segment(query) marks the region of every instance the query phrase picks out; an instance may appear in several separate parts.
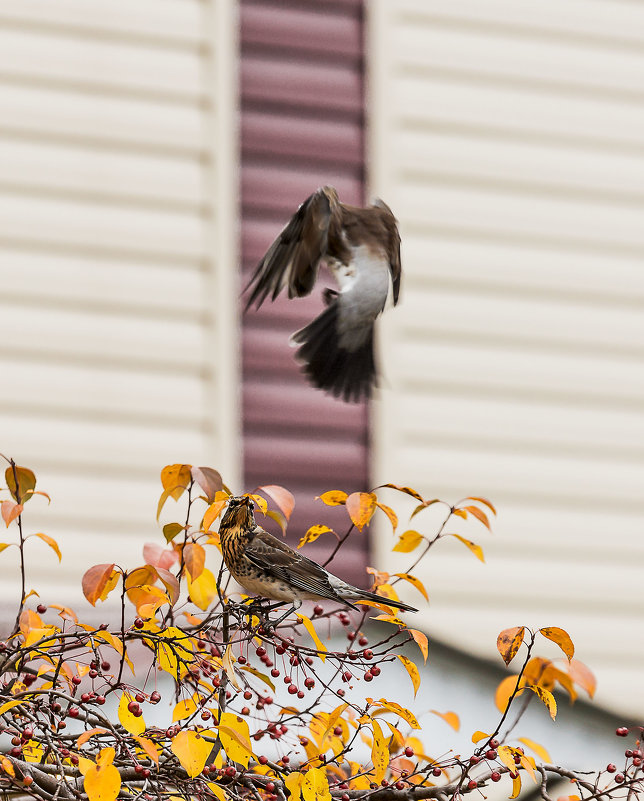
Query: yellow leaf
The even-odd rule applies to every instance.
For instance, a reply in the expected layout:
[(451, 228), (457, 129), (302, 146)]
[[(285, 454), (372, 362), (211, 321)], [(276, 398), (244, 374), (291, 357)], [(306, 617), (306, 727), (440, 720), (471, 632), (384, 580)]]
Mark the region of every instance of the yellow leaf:
[(197, 543), (188, 543), (183, 550), (184, 563), (190, 577), (193, 581), (199, 578), (205, 566), (205, 551), (203, 547)]
[(304, 775), (298, 772), (293, 772), (284, 777), (284, 785), (289, 790), (291, 799), (299, 799), (301, 794), (301, 790), (304, 780)]
[(115, 801), (121, 789), (121, 778), (119, 772), (112, 762), (114, 755), (114, 749), (106, 748), (98, 753), (96, 764), (89, 767), (84, 776), (84, 788), (90, 801)]
[(23, 756), (26, 762), (35, 763), (41, 762), (44, 751), (44, 745), (35, 740), (30, 740), (23, 745)]
[(427, 591), (423, 583), (419, 579), (412, 575), (407, 573), (396, 573), (395, 575), (410, 583), (424, 596), (426, 600), (429, 600)]
[(410, 659), (398, 653), (398, 659), (400, 660), (410, 676), (414, 689), (414, 697), (415, 697), (420, 686), (421, 681), (420, 674), (417, 667)]
[(23, 703), (23, 699), (19, 699), (17, 700), (12, 700), (5, 703), (0, 706), (0, 716), (10, 709)]
[(515, 753), (517, 753), (515, 749), (507, 745), (502, 745), (497, 748), (497, 754), (498, 758), (510, 771), (514, 772), (517, 766), (515, 765), (514, 758)]
[(375, 511), (377, 501), (376, 497), (373, 493), (359, 492), (355, 492), (348, 496), (345, 501), (347, 511), (354, 525), (361, 531), (370, 521)]
[(483, 562), (485, 561), (483, 551), (481, 547), (475, 543), (457, 534), (450, 533), (449, 536), (453, 536), (460, 541), (471, 551), (476, 555), (479, 560)]
[(402, 619), (391, 614), (385, 614), (374, 617), (374, 620), (381, 620), (388, 623), (399, 626), (406, 627), (405, 623)]
[(516, 798), (519, 794), (521, 790), (521, 778), (519, 772), (513, 772), (514, 778), (512, 779), (513, 783), (513, 788), (511, 796), (509, 796), (510, 800)]
[(393, 509), (386, 505), (380, 502), (377, 502), (377, 507), (381, 509), (385, 513), (389, 520), (392, 526), (393, 532), (394, 534), (398, 524), (398, 519), (396, 514)]
[(382, 698), (378, 702), (381, 706), (403, 718), (413, 729), (420, 729), (420, 726), (414, 714), (408, 709), (395, 702)]
[[(219, 801), (229, 801), (229, 797), (222, 787), (217, 784), (213, 782), (209, 782), (206, 784), (215, 797), (219, 799)], [(171, 796), (169, 801), (173, 801), (174, 798), (177, 801), (184, 801), (184, 799), (176, 796)]]
[(161, 473), (161, 482), (164, 489), (176, 502), (191, 483), (191, 466), (183, 464), (175, 464), (164, 467)]
[(225, 712), (221, 715), (218, 727), (218, 732), (223, 747), (227, 755), (231, 760), (243, 764), (246, 768), (248, 767), (249, 759), (253, 754), (250, 739), (249, 727), (246, 721), (232, 713)]
[(518, 651), (523, 641), (525, 632), (525, 627), (521, 626), (504, 630), (498, 635), (497, 642), (497, 648), (507, 666), (510, 663)]
[(209, 608), (214, 600), (217, 596), (217, 588), (215, 576), (208, 568), (203, 568), (202, 572), (196, 580), (192, 580), (189, 574), (187, 577), (188, 591), (191, 599), (198, 608), (205, 611)]
[(460, 727), (460, 721), (459, 716), (455, 713), (450, 711), (443, 713), (433, 709), (429, 711), (441, 718), (456, 731), (459, 731)]
[(344, 505), (348, 496), (345, 492), (337, 490), (331, 490), (333, 491), (328, 491), (319, 496), (318, 499), (322, 500), (324, 504), (331, 506)]
[(267, 675), (262, 673), (252, 666), (250, 665), (244, 665), (242, 666), (238, 665), (238, 668), (243, 671), (248, 672), (252, 674), (261, 680), (275, 692), (275, 686), (271, 679)]
[(372, 720), (373, 732), (374, 737), (373, 742), (371, 757), (375, 772), (374, 781), (379, 784), (386, 774), (389, 761), (389, 751), (382, 731), (380, 726), (376, 720)]
[(213, 523), (217, 518), (226, 505), (228, 496), (224, 493), (217, 493), (217, 496), (222, 496), (216, 498), (214, 502), (210, 504), (204, 515), (202, 522), (202, 527), (204, 531), (208, 531)]
[(534, 741), (527, 738), (518, 738), (519, 742), (521, 742), (537, 754), (540, 758), (546, 762), (550, 763), (552, 761), (547, 749), (538, 743)]
[(398, 541), (392, 550), (395, 552), (408, 553), (414, 551), (423, 540), (423, 538), (420, 533), (414, 530), (405, 531), (399, 538)]
[(198, 776), (202, 771), (213, 747), (213, 743), (207, 741), (197, 733), (193, 731), (188, 730), (179, 732), (172, 740), (171, 749), (183, 767), (191, 778)]
[(314, 642), (318, 651), (318, 654), (323, 662), (325, 661), (327, 649), (320, 639), (315, 629), (311, 620), (306, 616), (298, 612), (297, 616), (301, 621), (307, 630)]
[[(192, 648), (190, 641), (182, 631), (176, 627), (169, 627), (162, 632), (157, 633), (160, 640), (158, 643), (158, 665), (176, 679), (184, 676), (187, 672), (186, 661), (190, 664), (194, 659)], [(183, 659), (181, 663), (178, 661), (177, 654)]]
[(324, 768), (310, 768), (305, 774), (301, 787), (301, 791), (304, 801), (331, 801), (331, 795), (329, 789), (328, 779)]
[(134, 666), (124, 648), (122, 641), (117, 637), (107, 631), (98, 630), (93, 632), (93, 638), (102, 639), (107, 643), (121, 656), (123, 656), (126, 663), (134, 676), (135, 673)]
[(188, 698), (177, 703), (174, 708), (172, 719), (173, 722), (187, 718), (193, 715), (197, 710), (197, 705), (192, 698)]
[(81, 748), (90, 738), (97, 734), (106, 733), (108, 730), (98, 727), (100, 728), (93, 728), (82, 733), (77, 739), (76, 744), (77, 748)]
[(141, 735), (145, 730), (146, 726), (142, 715), (138, 717), (128, 710), (128, 704), (134, 700), (130, 693), (124, 692), (120, 700), (118, 707), (118, 716), (120, 721), (123, 726), (130, 734), (137, 735)]
[(329, 532), (335, 535), (335, 533), (332, 529), (325, 525), (318, 524), (310, 527), (305, 534), (300, 540), (297, 546), (298, 549), (307, 544), (314, 542), (321, 534)]
[(424, 662), (426, 663), (428, 656), (428, 638), (424, 633), (419, 631), (415, 629), (409, 629), (409, 631), (412, 636), (414, 640), (418, 645), (422, 653), (424, 658)]
[(506, 677), (499, 683), (495, 695), (495, 703), (500, 712), (505, 712), (509, 702), (517, 687), (518, 675), (514, 674)]
[(570, 637), (566, 631), (560, 628), (554, 627), (546, 627), (539, 630), (542, 635), (558, 645), (570, 661), (574, 655), (574, 645)]
[(349, 761), (350, 772), (349, 785), (352, 790), (370, 790), (370, 778), (364, 774), (362, 767), (359, 763)]
[(268, 508), (268, 504), (265, 498), (257, 494), (249, 493), (244, 493), (253, 500), (256, 506), (258, 507), (262, 514), (266, 515)]
[(532, 690), (546, 706), (552, 719), (554, 720), (556, 716), (557, 710), (556, 700), (551, 692), (537, 685), (528, 685), (528, 689)]
[(479, 730), (478, 730), (473, 733), (471, 740), (475, 744), (479, 742), (484, 739), (489, 738), (490, 735), (486, 733)]
[(33, 536), (40, 538), (44, 542), (55, 552), (60, 562), (62, 559), (61, 551), (56, 540), (49, 536), (43, 533), (35, 533)]
[(229, 643), (224, 654), (222, 661), (222, 665), (231, 683), (237, 690), (241, 689), (239, 682), (235, 673), (231, 643)]

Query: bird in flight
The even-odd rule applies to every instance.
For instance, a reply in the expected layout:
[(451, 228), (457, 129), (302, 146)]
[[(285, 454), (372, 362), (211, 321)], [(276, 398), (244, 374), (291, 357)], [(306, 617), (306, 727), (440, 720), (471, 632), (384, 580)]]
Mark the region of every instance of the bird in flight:
[(268, 533), (255, 521), (253, 500), (247, 496), (230, 497), (219, 529), (220, 541), (224, 562), (235, 580), (248, 592), (272, 600), (291, 603), (293, 609), (298, 608), (303, 600), (331, 600), (357, 610), (353, 601), (364, 600), (376, 601), (405, 611), (416, 612), (416, 608), (349, 584)]
[(320, 264), (324, 261), (334, 274), (340, 290), (325, 289), (323, 296), (326, 304), (325, 310), (310, 323), (291, 336), (291, 344), (298, 347), (296, 358), (303, 363), (303, 370), (313, 385), (350, 403), (370, 398), (378, 376), (374, 351), (374, 324), (391, 294), (394, 305), (398, 302), (401, 277), (400, 240), (396, 220), (390, 208), (379, 199), (366, 209), (340, 203), (336, 189), (327, 185), (313, 193), (303, 202), (261, 259), (246, 288), (250, 292), (246, 306), (259, 308), (269, 295), (273, 301), (283, 289), (287, 289), (289, 298), (306, 296), (311, 293), (318, 276)]

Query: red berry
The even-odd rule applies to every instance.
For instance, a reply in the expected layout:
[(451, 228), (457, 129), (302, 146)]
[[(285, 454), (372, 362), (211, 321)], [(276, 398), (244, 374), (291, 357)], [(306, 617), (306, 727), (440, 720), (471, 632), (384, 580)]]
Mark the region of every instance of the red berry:
[(90, 678), (94, 679), (95, 678), (99, 675), (98, 674), (97, 670), (93, 669), (91, 669), (88, 674)]
[(624, 780), (624, 775), (620, 773), (619, 773), (615, 775), (614, 779), (616, 783), (620, 783), (621, 784)]
[(265, 785), (266, 792), (267, 791), (273, 793), (275, 789), (275, 785), (274, 782), (270, 781)]
[(101, 695), (98, 695), (95, 700), (98, 705), (104, 705), (106, 701), (106, 700), (105, 696)]
[(436, 777), (440, 776), (442, 772), (440, 768), (436, 767), (432, 770), (432, 774)]
[(69, 707), (68, 710), (68, 715), (73, 718), (77, 718), (79, 715), (79, 709), (76, 707)]
[(144, 702), (145, 701), (145, 697), (144, 694), (139, 692), (135, 696), (135, 700), (140, 703)]
[(211, 712), (208, 710), (203, 710), (200, 716), (202, 720), (206, 721), (210, 719), (211, 717)]
[(350, 797), (347, 793), (343, 793), (341, 797), (341, 801), (350, 801)]
[(74, 675), (71, 680), (74, 685), (76, 686), (80, 685), (82, 680), (80, 676), (76, 675)]
[(482, 759), (480, 757), (476, 755), (472, 755), (469, 760), (470, 765), (475, 765), (479, 763)]
[(384, 788), (385, 787), (389, 786), (389, 783), (387, 779), (383, 779), (381, 780), (381, 784)]
[(627, 727), (620, 727), (616, 729), (616, 735), (621, 737), (625, 737), (628, 735), (629, 731)]
[(144, 768), (141, 773), (142, 777), (144, 778), (148, 778), (151, 774), (151, 772), (149, 768)]
[(29, 787), (34, 781), (33, 777), (29, 775), (25, 775), (23, 779), (23, 785), (27, 787)]
[(291, 694), (297, 694), (298, 690), (297, 686), (293, 684), (290, 684), (288, 688), (288, 693)]
[(343, 697), (345, 696), (345, 690), (341, 688), (340, 687), (337, 691), (338, 696)]
[(38, 604), (37, 608), (37, 612), (40, 614), (44, 614), (47, 610), (47, 606), (43, 604)]
[(271, 676), (275, 678), (279, 677), (280, 673), (280, 670), (277, 668), (273, 668), (271, 671)]
[(264, 755), (260, 755), (258, 758), (258, 762), (262, 765), (266, 765), (268, 762), (268, 757), (267, 757)]
[(248, 706), (244, 706), (241, 711), (242, 716), (246, 716), (250, 714), (250, 710)]
[(473, 779), (471, 779), (468, 783), (468, 788), (469, 790), (473, 790), (477, 788), (478, 786), (477, 781)]
[(373, 659), (373, 651), (370, 649), (365, 649), (362, 654), (364, 659), (369, 660)]
[(642, 763), (642, 759), (639, 757), (633, 757), (632, 764), (637, 767), (641, 765)]
[(401, 790), (403, 790), (405, 786), (405, 784), (403, 781), (399, 781), (395, 783), (395, 785), (396, 789)]
[(285, 765), (286, 765), (290, 762), (290, 758), (288, 755), (284, 755), (281, 759), (282, 763)]
[(341, 726), (336, 726), (333, 731), (333, 732), (335, 736), (339, 736), (343, 734), (342, 733), (343, 731)]
[(414, 756), (414, 750), (411, 746), (407, 746), (404, 752), (406, 757), (410, 757), (409, 758)]
[(321, 615), (323, 612), (323, 608), (321, 605), (317, 604), (314, 607), (313, 611), (314, 615)]
[(498, 739), (494, 738), (489, 741), (489, 747), (493, 749), (494, 749), (498, 748), (499, 744), (499, 743)]
[(370, 668), (370, 671), (374, 677), (380, 675), (381, 671), (380, 666), (379, 668), (376, 664)]
[(111, 666), (109, 662), (104, 660), (104, 661), (101, 662), (101, 669), (105, 671), (109, 670)]
[(634, 749), (633, 752), (633, 757), (636, 758), (641, 758), (642, 756), (642, 751), (638, 749)]
[(363, 634), (359, 639), (359, 645), (364, 647), (365, 646), (368, 644), (368, 639)]
[(139, 617), (137, 617), (134, 621), (134, 627), (137, 629), (142, 629), (144, 625), (144, 621)]
[(149, 701), (154, 704), (155, 704), (159, 702), (161, 698), (161, 694), (157, 691), (156, 690), (151, 693)]
[(364, 677), (363, 677), (365, 681), (369, 682), (373, 680), (373, 675), (369, 670), (365, 672)]
[(313, 678), (311, 677), (307, 677), (304, 682), (305, 686), (307, 689), (311, 689), (315, 686), (315, 682)]
[(263, 646), (259, 646), (256, 650), (257, 657), (258, 655), (261, 659), (261, 657), (266, 655), (266, 650)]
[(501, 778), (501, 774), (497, 771), (493, 771), (490, 776), (491, 780), (494, 782), (498, 782)]
[(297, 694), (298, 699), (303, 699), (304, 697), (304, 692), (300, 690), (299, 690)]
[(492, 760), (496, 759), (497, 757), (497, 751), (493, 749), (490, 749), (486, 751), (485, 755), (487, 759)]
[(611, 763), (609, 763), (606, 768), (607, 772), (611, 773), (615, 773), (616, 772), (616, 768), (615, 764)]
[(139, 704), (135, 701), (134, 700), (129, 702), (127, 708), (130, 713), (135, 714), (140, 710)]

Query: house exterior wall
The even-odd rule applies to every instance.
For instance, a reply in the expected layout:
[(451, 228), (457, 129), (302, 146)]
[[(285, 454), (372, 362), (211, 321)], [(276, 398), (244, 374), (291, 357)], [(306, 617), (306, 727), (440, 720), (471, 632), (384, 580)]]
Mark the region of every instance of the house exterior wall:
[[(140, 562), (142, 542), (160, 537), (153, 517), (160, 492), (159, 471), (168, 462), (182, 461), (217, 466), (231, 484), (240, 482), (237, 394), (237, 317), (230, 299), (237, 294), (235, 225), (237, 189), (236, 150), (237, 14), (233, 0), (100, 0), (0, 1), (0, 294), (0, 449), (35, 470), (53, 503), (31, 500), (26, 521), (29, 531), (44, 531), (59, 540), (64, 560), (58, 570), (53, 552), (33, 544), (28, 584), (61, 600), (78, 597), (81, 572), (92, 563), (117, 559), (130, 567)], [(0, 600), (15, 601), (18, 584), (2, 581)], [(4, 551), (2, 570), (15, 568), (14, 551)]]
[[(498, 631), (517, 624), (562, 626), (572, 635), (579, 657), (598, 674), (598, 703), (631, 714), (644, 711), (644, 698), (637, 689), (644, 649), (637, 593), (643, 577), (644, 395), (643, 361), (644, 324), (644, 230), (642, 223), (644, 163), (644, 7), (629, 2), (495, 0), (483, 4), (470, 0), (377, 0), (369, 4), (370, 190), (387, 198), (400, 221), (405, 277), (400, 308), (383, 318), (380, 347), (391, 385), (374, 408), (374, 479), (412, 485), (427, 497), (456, 502), (465, 495), (489, 496), (500, 512), (492, 535), (472, 520), (450, 529), (482, 544), (488, 564), (482, 565), (455, 540), (439, 544), (420, 577), (427, 582), (432, 604), (421, 622), (435, 638), (493, 659)], [(423, 534), (435, 531), (444, 512), (433, 507), (412, 521)], [(379, 533), (376, 561), (403, 566), (390, 556), (391, 532)]]

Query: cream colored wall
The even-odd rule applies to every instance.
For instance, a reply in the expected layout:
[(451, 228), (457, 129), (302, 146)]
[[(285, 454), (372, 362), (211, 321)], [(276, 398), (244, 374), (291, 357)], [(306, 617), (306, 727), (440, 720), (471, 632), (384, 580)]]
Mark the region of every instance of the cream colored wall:
[[(60, 570), (53, 554), (42, 543), (34, 544), (28, 583), (50, 600), (77, 597), (80, 574), (92, 563), (115, 560), (128, 567), (140, 563), (142, 543), (161, 536), (155, 521), (160, 469), (168, 462), (182, 461), (217, 466), (234, 487), (239, 480), (236, 279), (237, 161), (236, 105), (237, 25), (235, 0), (15, 0), (0, 0), (0, 376), (0, 451), (33, 468), (53, 501), (48, 509), (40, 498), (30, 502), (25, 520), (28, 531), (44, 531), (59, 539), (64, 558)], [(18, 564), (11, 550), (2, 554), (4, 576), (9, 576)], [(16, 582), (2, 581), (0, 595), (3, 602), (15, 597)], [(15, 524), (0, 539), (16, 538)]]
[[(387, 480), (414, 486), (425, 495), (455, 502), (467, 494), (489, 496), (500, 509), (492, 536), (478, 523), (450, 527), (484, 546), (487, 564), (483, 566), (455, 540), (438, 545), (423, 576), (432, 602), (421, 621), (436, 638), (493, 659), (497, 632), (512, 625), (558, 625), (570, 631), (580, 656), (598, 674), (598, 703), (630, 714), (644, 711), (644, 698), (638, 688), (644, 649), (639, 593), (644, 575), (644, 225), (644, 5), (610, 0), (488, 0), (376, 0), (369, 4), (371, 190), (389, 202), (400, 220), (405, 274), (400, 308), (384, 316), (380, 342), (387, 387), (374, 407), (374, 483)], [(382, 530), (376, 551), (379, 564), (390, 564), (391, 533)], [(440, 513), (433, 508), (414, 520), (425, 534), (436, 530)]]

